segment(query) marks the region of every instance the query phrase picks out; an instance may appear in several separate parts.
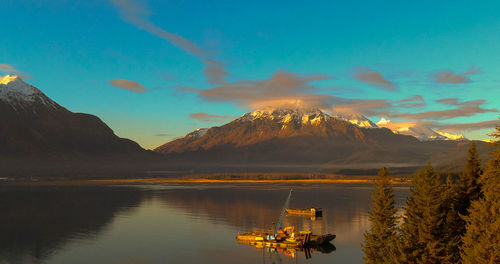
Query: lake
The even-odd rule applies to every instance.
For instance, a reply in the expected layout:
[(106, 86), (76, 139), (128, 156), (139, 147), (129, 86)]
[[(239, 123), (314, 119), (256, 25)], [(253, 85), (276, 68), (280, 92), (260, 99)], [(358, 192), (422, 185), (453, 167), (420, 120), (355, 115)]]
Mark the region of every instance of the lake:
[[(367, 214), (370, 204), (372, 184), (268, 184), (253, 184), (233, 183), (227, 184), (180, 184), (88, 187), (84, 186), (52, 186), (48, 187), (0, 186), (0, 264), (13, 263), (105, 263), (122, 264), (155, 263), (362, 263), (362, 252), (360, 246), (364, 231), (370, 227)], [(301, 230), (308, 230), (314, 233), (333, 233), (337, 236), (326, 249), (311, 251), (306, 259), (306, 252), (283, 252), (272, 249), (261, 249), (248, 245), (238, 244), (235, 237), (238, 233), (274, 228), (291, 187), (295, 189), (291, 201), (291, 207), (321, 207), (324, 215), (315, 219), (297, 216), (285, 216), (285, 225), (295, 225)], [(403, 203), (409, 191), (407, 186), (396, 186), (395, 190), (399, 207)]]

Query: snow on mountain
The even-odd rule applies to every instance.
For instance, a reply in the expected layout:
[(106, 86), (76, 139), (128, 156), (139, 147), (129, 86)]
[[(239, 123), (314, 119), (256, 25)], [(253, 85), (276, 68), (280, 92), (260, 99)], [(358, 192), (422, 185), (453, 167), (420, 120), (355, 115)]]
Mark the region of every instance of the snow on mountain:
[(359, 127), (368, 128), (377, 128), (377, 125), (362, 115), (360, 114), (355, 114), (336, 112), (328, 114), (318, 108), (266, 108), (245, 114), (236, 120), (243, 121), (251, 121), (259, 119), (270, 119), (284, 124), (284, 128), (287, 123), (293, 122), (300, 123), (303, 125), (318, 125), (323, 121), (327, 121), (331, 119), (337, 119), (346, 121)]
[(362, 115), (360, 114), (355, 114), (338, 112), (334, 112), (329, 116), (346, 121), (358, 126), (358, 127), (369, 128), (378, 128), (378, 126), (374, 123)]
[(194, 140), (202, 137), (209, 129), (210, 128), (199, 128), (187, 134), (186, 137), (187, 138), (191, 140)]
[[(374, 129), (383, 127), (390, 129), (393, 133), (412, 136), (421, 141), (446, 140), (452, 140), (456, 141), (469, 140), (462, 135), (457, 135), (434, 130), (428, 127), (414, 123), (395, 123), (384, 118), (375, 124), (361, 114), (351, 113), (333, 112), (332, 114), (328, 114), (318, 108), (273, 108), (269, 107), (245, 114), (233, 121), (238, 122), (252, 122), (261, 119), (269, 119), (282, 124), (282, 129), (286, 129), (291, 124), (302, 126), (317, 126), (326, 121), (333, 119), (342, 120), (350, 123), (362, 128), (369, 128)], [(185, 137), (191, 141), (199, 138), (203, 136), (209, 128), (201, 128), (187, 134)]]
[(376, 123), (380, 127), (384, 127), (390, 129), (393, 133), (398, 134), (407, 135), (415, 137), (421, 141), (446, 140), (455, 140), (453, 141), (468, 140), (462, 135), (457, 135), (451, 134), (444, 132), (436, 131), (426, 126), (420, 125), (413, 123), (409, 122), (405, 123), (394, 123), (390, 120), (384, 118), (380, 118), (382, 119)]
[(449, 140), (464, 141), (468, 140), (464, 135), (460, 134), (453, 134), (445, 132), (440, 132), (442, 131), (433, 130), (437, 133), (445, 137)]
[(19, 76), (13, 75), (7, 75), (0, 78), (0, 100), (9, 103), (13, 108), (22, 107), (27, 107), (32, 104), (38, 102), (54, 107), (57, 107), (57, 104), (42, 93), (39, 89), (24, 82)]
[(239, 118), (234, 121), (246, 122), (261, 119), (270, 119), (283, 124), (284, 129), (289, 123), (293, 123), (305, 125), (318, 125), (322, 122), (333, 118), (318, 108), (265, 108), (249, 113), (245, 114)]

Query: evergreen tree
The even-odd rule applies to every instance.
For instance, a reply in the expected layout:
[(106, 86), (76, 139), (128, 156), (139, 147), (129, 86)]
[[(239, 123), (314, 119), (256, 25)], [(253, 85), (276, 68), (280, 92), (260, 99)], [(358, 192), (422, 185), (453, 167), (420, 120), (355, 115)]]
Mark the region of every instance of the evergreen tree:
[(384, 167), (379, 170), (378, 176), (374, 183), (375, 189), (372, 194), (372, 201), (371, 210), (369, 213), (369, 219), (371, 223), (371, 227), (369, 231), (365, 232), (364, 237), (364, 246), (362, 243), (362, 248), (365, 255), (364, 257), (365, 263), (371, 263), (375, 264), (380, 263), (388, 263), (389, 249), (392, 243), (394, 234), (396, 229), (396, 219), (395, 214), (398, 210), (395, 206), (395, 201), (390, 176), (388, 175), (387, 168)]
[(448, 175), (445, 184), (442, 189), (443, 194), (442, 199), (441, 209), (445, 217), (442, 229), (443, 240), (445, 244), (445, 254), (447, 257), (447, 261), (442, 263), (459, 263), (460, 259), (460, 254), (459, 247), (464, 228), (464, 223), (455, 207), (456, 207), (458, 195), (457, 188), (455, 184), (452, 179), (452, 175)]
[[(483, 196), (477, 200), (473, 201), (469, 210), (469, 215), (465, 217), (466, 225), (466, 234), (462, 237), (461, 256), (463, 264), (487, 264), (500, 263), (500, 168), (500, 141), (495, 141), (496, 148), (493, 153), (493, 157), (488, 163), (486, 170), (480, 179), (482, 186), (481, 191)], [(496, 127), (496, 132), (492, 135), (500, 139), (500, 127)]]
[(443, 201), (441, 196), (442, 192), (440, 176), (434, 172), (432, 167), (429, 164), (426, 168), (418, 172), (413, 178), (410, 192), (410, 196), (407, 200), (406, 211), (401, 228), (401, 236), (398, 241), (397, 250), (391, 253), (392, 260), (397, 263), (426, 263), (430, 264), (446, 262), (450, 260), (446, 254), (446, 244), (442, 229), (444, 224), (445, 216), (442, 210), (442, 205)]
[(481, 194), (481, 187), (479, 181), (480, 175), (482, 174), (482, 170), (480, 164), (480, 160), (477, 152), (476, 147), (473, 141), (468, 151), (468, 157), (466, 163), (465, 172), (461, 174), (459, 181), (460, 185), (460, 189), (459, 192), (460, 196), (459, 200), (458, 209), (462, 215), (467, 215), (469, 207), (471, 202), (478, 199)]

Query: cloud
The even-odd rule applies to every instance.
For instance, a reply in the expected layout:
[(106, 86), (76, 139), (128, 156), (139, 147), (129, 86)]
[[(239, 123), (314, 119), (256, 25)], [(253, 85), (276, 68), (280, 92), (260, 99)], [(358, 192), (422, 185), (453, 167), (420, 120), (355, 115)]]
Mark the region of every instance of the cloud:
[(333, 111), (337, 112), (354, 113), (358, 113), (369, 116), (377, 116), (386, 115), (394, 109), (401, 108), (409, 108), (418, 107), (426, 105), (422, 96), (417, 95), (399, 100), (393, 101), (385, 99), (341, 99), (340, 103), (336, 103), (333, 107)]
[(181, 36), (164, 30), (153, 23), (149, 19), (150, 11), (140, 4), (133, 0), (110, 0), (118, 9), (120, 15), (123, 20), (143, 30), (166, 40), (175, 46), (200, 59), (205, 66), (203, 71), (205, 74), (208, 82), (214, 84), (221, 84), (225, 82), (224, 79), (228, 74), (224, 69), (224, 64), (209, 57), (214, 54), (212, 52), (201, 48), (187, 39)]
[(381, 109), (385, 109), (390, 107), (393, 105), (390, 101), (383, 99), (344, 99), (344, 103), (340, 103), (333, 106), (333, 112), (352, 113), (359, 113), (364, 115), (373, 116), (377, 115)]
[(481, 129), (494, 128), (500, 125), (500, 120), (492, 120), (488, 121), (484, 121), (471, 123), (465, 123), (443, 124), (437, 124), (434, 126), (438, 129), (445, 131), (453, 132), (462, 131), (469, 131)]
[(162, 137), (169, 137), (172, 135), (164, 133), (158, 133), (160, 134), (156, 134), (153, 136)]
[(0, 73), (5, 73), (18, 75), (20, 77), (24, 79), (29, 78), (31, 78), (31, 76), (15, 68), (11, 65), (7, 64), (0, 64)]
[(384, 127), (389, 129), (393, 131), (402, 130), (406, 130), (409, 128), (416, 128), (416, 130), (423, 131), (428, 131), (430, 126), (432, 126), (436, 124), (436, 122), (432, 122), (412, 121), (406, 121), (396, 122), (382, 118), (381, 120), (376, 123), (379, 127)]
[(413, 95), (415, 96), (411, 97), (396, 101), (395, 104), (398, 107), (403, 108), (401, 107), (408, 108), (422, 107), (427, 105), (423, 97), (419, 95)]
[(438, 120), (449, 119), (459, 117), (471, 116), (479, 113), (500, 112), (496, 109), (490, 109), (482, 108), (481, 106), (486, 103), (486, 100), (476, 100), (461, 102), (455, 101), (454, 98), (446, 98), (448, 99), (437, 100), (441, 103), (456, 106), (458, 107), (454, 109), (440, 110), (429, 111), (417, 113), (386, 113), (391, 117), (410, 120), (420, 120), (425, 119)]
[(243, 107), (260, 108), (270, 106), (301, 105), (299, 106), (315, 105), (319, 107), (324, 106), (329, 106), (334, 101), (338, 101), (338, 98), (329, 95), (319, 94), (314, 94), (318, 91), (318, 87), (309, 83), (316, 81), (332, 79), (333, 78), (320, 74), (301, 75), (282, 71), (278, 71), (268, 79), (253, 81), (248, 80), (231, 82), (213, 88), (205, 89), (199, 89), (182, 86), (175, 87), (177, 92), (189, 92), (196, 93), (198, 97), (206, 101), (213, 102), (231, 102)]
[(442, 99), (436, 100), (436, 102), (441, 104), (455, 106), (459, 105), (458, 98), (446, 98)]
[(414, 95), (413, 97), (409, 97), (409, 98), (402, 99), (398, 101), (397, 102), (401, 103), (417, 101), (423, 101), (421, 102), (425, 101), (423, 97), (420, 95)]
[(17, 73), (22, 72), (16, 69), (12, 66), (8, 64), (0, 64), (0, 72), (11, 73)]
[(389, 81), (384, 78), (380, 73), (365, 67), (359, 67), (354, 71), (353, 76), (353, 78), (360, 81), (369, 83), (370, 84), (374, 86), (379, 87), (385, 90), (393, 91), (397, 91), (399, 89), (396, 85)]
[(126, 80), (122, 79), (117, 79), (113, 80), (110, 80), (109, 82), (112, 86), (128, 90), (133, 92), (140, 93), (147, 91), (144, 87), (135, 81)]
[(221, 84), (225, 83), (225, 79), (229, 74), (229, 73), (225, 71), (224, 64), (221, 62), (213, 59), (207, 58), (203, 58), (202, 60), (205, 64), (205, 69), (204, 67), (203, 71), (207, 78), (207, 82), (211, 84)]
[(197, 112), (199, 113), (193, 113), (189, 114), (189, 116), (190, 118), (205, 122), (221, 122), (226, 120), (232, 117), (231, 115), (224, 115), (210, 114), (202, 112)]
[(455, 84), (464, 83), (470, 83), (470, 79), (466, 76), (475, 74), (481, 72), (481, 69), (473, 66), (471, 67), (470, 67), (468, 71), (460, 74), (453, 73), (452, 71), (446, 70), (441, 71), (430, 75), (437, 83), (451, 83)]

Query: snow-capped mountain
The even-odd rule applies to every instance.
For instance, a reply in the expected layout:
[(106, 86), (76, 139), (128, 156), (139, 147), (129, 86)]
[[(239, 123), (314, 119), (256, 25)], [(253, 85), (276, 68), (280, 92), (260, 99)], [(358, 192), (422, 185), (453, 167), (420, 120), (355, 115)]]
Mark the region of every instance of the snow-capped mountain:
[[(333, 120), (339, 120), (347, 122), (361, 128), (377, 128), (376, 125), (365, 117), (359, 114), (349, 114), (336, 112), (332, 115), (330, 115), (318, 108), (286, 108), (282, 107), (278, 108), (267, 107), (243, 115), (233, 121), (233, 122), (238, 123), (242, 122), (247, 123), (267, 121), (271, 121), (276, 125), (280, 126), (282, 135), (286, 133), (285, 131), (291, 130), (298, 131), (302, 129), (311, 130), (311, 127), (317, 126), (315, 127), (323, 126), (327, 123)], [(199, 128), (187, 134), (181, 139), (186, 143), (188, 143), (198, 139), (205, 135), (210, 128)]]
[(430, 128), (426, 126), (421, 125), (417, 125), (413, 123), (401, 123), (403, 124), (394, 123), (390, 120), (384, 119), (386, 118), (382, 118), (379, 122), (375, 123), (380, 127), (384, 127), (392, 130), (396, 134), (407, 135), (412, 136), (422, 141), (448, 140), (460, 141), (469, 140), (460, 134), (452, 134), (444, 132), (437, 131)]
[(24, 82), (20, 77), (8, 75), (0, 78), (0, 155), (15, 156), (72, 156), (117, 153), (131, 153), (143, 151), (138, 144), (130, 140), (117, 137), (111, 129), (96, 116), (80, 113), (72, 113), (49, 98), (39, 89)]
[(468, 141), (468, 140), (464, 135), (460, 134), (453, 134), (436, 130), (434, 130), (434, 131), (442, 136), (443, 136), (447, 138), (446, 140), (464, 141)]
[[(245, 114), (223, 126), (191, 132), (181, 139), (172, 140), (154, 150), (163, 154), (231, 146), (243, 147), (275, 141), (289, 141), (289, 146), (298, 145), (308, 146), (309, 149), (329, 147), (334, 148), (335, 145), (342, 145), (342, 149), (348, 144), (375, 144), (385, 137), (392, 137), (391, 143), (412, 141), (412, 138), (400, 137), (385, 129), (368, 129), (359, 125), (367, 124), (370, 128), (375, 126), (362, 116), (339, 116), (333, 117), (318, 108), (266, 108)], [(316, 156), (319, 152), (311, 156)]]
[(283, 124), (283, 128), (290, 124), (299, 125), (318, 125), (322, 122), (332, 119), (333, 118), (318, 108), (265, 108), (249, 113), (245, 114), (239, 118), (234, 121), (239, 122), (250, 122), (261, 119), (268, 119)]
[(23, 108), (29, 107), (35, 104), (43, 104), (48, 106), (57, 108), (58, 107), (57, 103), (56, 103), (46, 96), (37, 88), (26, 83), (19, 77), (15, 75), (7, 75), (0, 78), (0, 100), (1, 100), (9, 104), (16, 109), (20, 107)]
[(363, 115), (356, 113), (350, 113), (334, 112), (329, 116), (349, 122), (360, 127), (369, 128), (378, 128), (378, 126)]
[(377, 125), (362, 115), (360, 114), (353, 114), (349, 113), (335, 112), (328, 114), (320, 109), (318, 108), (266, 108), (245, 114), (237, 120), (244, 121), (253, 121), (253, 120), (266, 118), (277, 121), (284, 124), (289, 123), (293, 123), (307, 125), (317, 125), (325, 121), (336, 119), (346, 121), (359, 127), (368, 128), (377, 128)]

